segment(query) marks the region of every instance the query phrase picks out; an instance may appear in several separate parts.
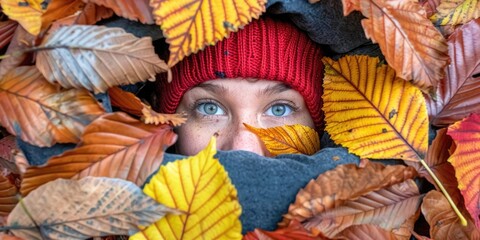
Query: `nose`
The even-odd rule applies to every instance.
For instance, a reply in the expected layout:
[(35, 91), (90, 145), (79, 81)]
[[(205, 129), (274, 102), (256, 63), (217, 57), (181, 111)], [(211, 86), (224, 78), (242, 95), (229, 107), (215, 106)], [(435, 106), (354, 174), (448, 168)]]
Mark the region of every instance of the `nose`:
[(217, 141), (219, 149), (224, 150), (243, 150), (253, 152), (259, 155), (263, 156), (267, 156), (268, 152), (265, 147), (262, 141), (253, 133), (246, 129), (242, 122), (233, 126), (228, 127), (223, 131), (220, 134)]

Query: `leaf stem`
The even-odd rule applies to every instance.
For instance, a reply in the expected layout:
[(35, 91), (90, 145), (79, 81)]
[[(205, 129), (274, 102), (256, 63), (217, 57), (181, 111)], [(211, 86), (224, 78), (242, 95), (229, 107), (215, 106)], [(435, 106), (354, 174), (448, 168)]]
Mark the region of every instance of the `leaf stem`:
[(0, 55), (0, 60), (5, 59), (11, 56), (7, 54), (5, 55)]
[(437, 177), (430, 168), (426, 162), (422, 159), (420, 159), (420, 162), (430, 175), (433, 179), (444, 195), (456, 214), (459, 218), (462, 225), (463, 226), (467, 226), (467, 221), (460, 211), (451, 198), (450, 194), (447, 192), (443, 185)]

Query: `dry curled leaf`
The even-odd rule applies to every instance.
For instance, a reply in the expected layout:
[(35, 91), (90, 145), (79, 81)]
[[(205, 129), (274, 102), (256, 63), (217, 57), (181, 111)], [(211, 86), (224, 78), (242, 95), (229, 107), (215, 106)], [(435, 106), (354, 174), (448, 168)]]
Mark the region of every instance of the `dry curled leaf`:
[(175, 127), (181, 125), (186, 122), (187, 118), (182, 114), (166, 114), (158, 113), (151, 109), (151, 107), (143, 104), (142, 115), (143, 113), (142, 120), (147, 124), (156, 124), (154, 125), (163, 124), (169, 124)]
[(288, 125), (263, 129), (264, 128), (256, 128), (244, 123), (245, 127), (257, 135), (265, 145), (268, 151), (274, 156), (282, 154), (289, 154), (300, 153), (308, 155), (312, 155), (320, 149), (320, 140), (317, 132), (312, 128), (300, 124)]
[(408, 219), (417, 212), (421, 202), (422, 196), (419, 192), (418, 188), (412, 178), (405, 181), (373, 192), (370, 192), (356, 199), (347, 200), (341, 205), (327, 211), (319, 213), (312, 218), (305, 221), (304, 225), (308, 230), (317, 231), (323, 234), (327, 237), (332, 238), (336, 237), (342, 231), (354, 225), (371, 224), (376, 225), (382, 228), (390, 231), (398, 228)]
[(435, 28), (431, 21), (427, 18), (424, 10), (417, 1), (389, 0), (342, 0), (344, 8), (344, 15), (348, 15), (351, 11), (356, 10), (360, 11), (366, 18), (362, 20), (362, 25), (365, 31), (366, 36), (374, 42), (379, 44), (380, 48), (388, 63), (396, 72), (399, 77), (406, 80), (412, 80), (414, 84), (426, 92), (432, 88), (436, 88), (440, 79), (444, 76), (443, 68), (447, 65), (448, 58), (446, 41), (439, 31)]
[(225, 37), (231, 32), (234, 32), (246, 25), (254, 18), (258, 18), (265, 10), (266, 0), (236, 0), (232, 1), (220, 0), (191, 0), (178, 2), (178, 0), (151, 0), (150, 4), (153, 8), (153, 13), (157, 24), (161, 26), (163, 32), (167, 42), (170, 46), (170, 58), (168, 62), (169, 67), (173, 66), (185, 57), (202, 49), (206, 46), (214, 44)]
[(290, 239), (301, 240), (317, 240), (328, 239), (322, 236), (318, 236), (312, 232), (308, 231), (302, 226), (300, 222), (294, 220), (294, 221), (290, 222), (289, 226), (284, 228), (280, 228), (274, 231), (267, 231), (260, 229), (256, 228), (253, 232), (249, 232), (244, 236), (243, 240), (286, 240)]
[(334, 208), (343, 204), (348, 200), (355, 199), (372, 191), (378, 190), (404, 181), (415, 177), (417, 174), (414, 168), (400, 165), (392, 165), (386, 166), (382, 164), (366, 161), (364, 167), (358, 167), (354, 164), (349, 164), (341, 165), (334, 169), (326, 172), (318, 176), (317, 180), (312, 180), (302, 189), (298, 192), (295, 202), (289, 206), (288, 212), (285, 216), (280, 226), (287, 226), (290, 221), (294, 219), (301, 222), (316, 216), (321, 213)]
[(324, 57), (325, 69), (323, 104), (323, 109), (325, 113), (326, 130), (335, 142), (348, 148), (349, 152), (356, 154), (363, 158), (369, 158), (384, 159), (388, 158), (415, 161), (422, 160), (427, 151), (428, 143), (428, 119), (425, 101), (419, 89), (396, 76), (394, 70), (387, 65), (380, 64), (378, 59), (366, 56), (347, 56), (335, 61)]
[(111, 103), (112, 107), (117, 107), (121, 110), (125, 112), (139, 117), (143, 115), (142, 112), (143, 107), (144, 109), (144, 105), (138, 97), (137, 97), (132, 93), (125, 91), (118, 87), (113, 87), (108, 89), (108, 93)]
[(7, 216), (14, 208), (18, 201), (17, 195), (18, 191), (17, 187), (13, 184), (12, 183), (7, 176), (4, 176), (0, 171), (0, 216)]
[(480, 239), (480, 230), (475, 227), (471, 218), (466, 218), (469, 222), (467, 226), (462, 226), (459, 219), (447, 201), (444, 195), (440, 192), (432, 190), (433, 191), (428, 192), (424, 198), (421, 208), (422, 212), (430, 226), (430, 235), (432, 239), (464, 240), (471, 239)]
[(21, 26), (17, 26), (12, 39), (7, 49), (6, 53), (5, 53), (8, 57), (0, 61), (0, 79), (3, 79), (6, 73), (19, 66), (27, 59), (28, 55), (27, 53), (21, 52), (26, 48), (28, 48), (33, 41), (34, 41), (35, 37), (29, 33)]
[(52, 33), (43, 41), (39, 48), (44, 50), (38, 52), (36, 65), (49, 82), (57, 83), (66, 88), (84, 88), (96, 93), (105, 91), (109, 88), (117, 85), (132, 84), (147, 80), (155, 80), (155, 74), (168, 70), (166, 64), (155, 54), (153, 45), (150, 37), (138, 38), (120, 28), (109, 28), (102, 26), (73, 25), (62, 27)]
[(98, 5), (112, 9), (115, 13), (115, 14), (124, 18), (129, 19), (135, 21), (139, 21), (144, 24), (154, 24), (154, 21), (152, 13), (152, 9), (149, 5), (149, 0), (83, 0), (84, 2), (89, 3), (94, 3)]
[(451, 63), (446, 69), (446, 78), (442, 79), (436, 93), (435, 99), (426, 95), (431, 124), (438, 126), (447, 126), (466, 117), (470, 113), (480, 111), (480, 97), (478, 93), (480, 90), (480, 46), (480, 19), (476, 19), (456, 30), (448, 39), (449, 53), (451, 59)]
[(172, 130), (170, 126), (164, 125), (157, 126), (153, 125), (147, 125), (123, 113), (117, 112), (104, 115), (93, 122), (86, 128), (82, 136), (82, 140), (76, 148), (65, 152), (61, 155), (49, 159), (46, 165), (39, 167), (29, 167), (23, 177), (21, 188), (21, 193), (25, 195), (42, 184), (60, 178), (66, 178), (79, 179), (88, 176), (102, 176), (119, 178), (131, 181), (141, 186), (150, 174), (157, 170), (163, 159), (164, 150), (176, 141), (176, 135)]
[(213, 137), (208, 146), (195, 156), (169, 163), (161, 167), (144, 188), (145, 193), (164, 205), (185, 212), (181, 215), (167, 214), (165, 217), (131, 237), (132, 240), (138, 239), (242, 239), (240, 218), (241, 208), (237, 198), (237, 192), (230, 180), (227, 173), (218, 160), (214, 158), (216, 152), (216, 141)]
[(480, 205), (478, 204), (480, 201), (480, 161), (477, 160), (480, 159), (480, 114), (474, 114), (454, 124), (449, 127), (447, 132), (453, 139), (456, 145), (455, 151), (448, 160), (452, 164), (455, 169), (455, 175), (459, 184), (458, 186), (465, 202), (465, 205), (477, 228), (480, 228)]
[(40, 73), (34, 66), (23, 66), (10, 71), (0, 83), (0, 109), (3, 114), (0, 117), (0, 122), (11, 134), (15, 135), (25, 141), (38, 146), (51, 146), (57, 142), (64, 143), (75, 143), (79, 141), (85, 126), (105, 112), (95, 99), (88, 91), (79, 89), (65, 90), (59, 90), (59, 88), (47, 82)]
[[(167, 213), (178, 212), (158, 203), (143, 193), (141, 189), (131, 182), (119, 179), (94, 177), (89, 177), (78, 180), (58, 179), (41, 186), (26, 197), (22, 199), (22, 204), (17, 205), (8, 218), (8, 224), (12, 227), (11, 231), (17, 236), (26, 239), (86, 239), (91, 237), (111, 235), (126, 235), (139, 230), (137, 226), (152, 224)], [(35, 220), (33, 224), (31, 217)]]

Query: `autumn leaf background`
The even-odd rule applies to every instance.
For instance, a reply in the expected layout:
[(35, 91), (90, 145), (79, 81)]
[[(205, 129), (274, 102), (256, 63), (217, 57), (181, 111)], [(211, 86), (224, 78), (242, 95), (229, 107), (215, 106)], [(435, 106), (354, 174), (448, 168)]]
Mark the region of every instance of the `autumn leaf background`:
[[(43, 148), (67, 143), (76, 147), (55, 154), (39, 166), (33, 166), (17, 147), (0, 158), (0, 228), (7, 236), (38, 239), (47, 237), (80, 238), (118, 234), (128, 235), (141, 230), (155, 236), (166, 234), (165, 222), (175, 223), (171, 234), (210, 237), (204, 227), (220, 220), (212, 218), (201, 224), (193, 216), (198, 213), (165, 200), (169, 196), (153, 197), (148, 184), (141, 190), (148, 178), (160, 168), (157, 178), (182, 179), (180, 169), (207, 163), (222, 173), (218, 191), (195, 194), (189, 202), (212, 198), (234, 210), (220, 225), (229, 230), (225, 236), (242, 238), (238, 218), (242, 208), (236, 201), (236, 190), (213, 155), (214, 146), (210, 145), (198, 156), (176, 162), (178, 168), (161, 166), (166, 149), (176, 142), (173, 127), (183, 124), (188, 117), (180, 114), (167, 115), (155, 112), (142, 84), (154, 80), (170, 81), (170, 68), (186, 57), (216, 43), (267, 12), (267, 0), (196, 1), (150, 0), (133, 1), (87, 0), (0, 0), (0, 121), (3, 136), (12, 135), (26, 144)], [(480, 239), (480, 168), (478, 160), (480, 152), (480, 1), (466, 0), (387, 1), (383, 0), (342, 0), (343, 15), (362, 14), (361, 23), (365, 36), (382, 51), (378, 57), (350, 54), (341, 54), (324, 58), (323, 103), (327, 135), (330, 140), (362, 159), (359, 165), (343, 165), (321, 174), (300, 190), (275, 231), (257, 229), (245, 235), (244, 239), (329, 239), (334, 238), (363, 239), (408, 239), (420, 226), (431, 239)], [(303, 126), (293, 125), (266, 129), (245, 126), (260, 137), (272, 155), (299, 153), (310, 155), (322, 148), (318, 133)], [(145, 34), (138, 36), (128, 32), (125, 22), (116, 28), (101, 20), (114, 18), (120, 21), (127, 19), (162, 34)], [(40, 199), (53, 209), (59, 203), (73, 211), (49, 211), (45, 214), (31, 201)], [(70, 198), (93, 186), (97, 187), (88, 201)], [(158, 180), (154, 188), (164, 191), (180, 181), (167, 182)], [(385, 165), (380, 159), (401, 159), (405, 164)], [(109, 224), (97, 213), (106, 209), (113, 220)], [(120, 203), (142, 202), (140, 209), (132, 209)], [(209, 173), (197, 172), (193, 182), (210, 177)], [(414, 179), (431, 183), (427, 190), (418, 187)], [(324, 0), (310, 0), (311, 9)], [(189, 221), (180, 224), (186, 213), (192, 215)], [(197, 209), (208, 209), (212, 207), (206, 203)], [(120, 192), (124, 198), (108, 197)], [(80, 213), (89, 220), (76, 220)], [(150, 225), (161, 230), (145, 230)], [(418, 220), (421, 213), (427, 222)], [(101, 231), (110, 227), (116, 231)]]

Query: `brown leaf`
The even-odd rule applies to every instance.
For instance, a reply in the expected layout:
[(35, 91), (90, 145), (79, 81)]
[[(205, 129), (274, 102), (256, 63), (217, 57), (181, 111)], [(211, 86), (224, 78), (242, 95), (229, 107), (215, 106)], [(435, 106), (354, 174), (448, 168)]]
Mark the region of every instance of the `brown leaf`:
[(51, 23), (57, 20), (71, 15), (79, 11), (83, 8), (85, 4), (80, 0), (53, 0), (48, 2), (48, 6), (45, 12), (42, 16), (42, 29), (47, 29)]
[(15, 164), (15, 162), (13, 156), (13, 152), (17, 152), (16, 140), (15, 136), (11, 135), (6, 136), (1, 139), (0, 140), (0, 169), (4, 169), (10, 172), (17, 174), (19, 174), (19, 171)]
[(451, 207), (442, 193), (434, 190), (433, 191), (428, 192), (424, 198), (421, 206), (422, 212), (430, 226), (430, 236), (434, 239), (452, 239), (458, 240), (465, 239), (480, 239), (480, 230), (475, 228), (475, 224), (463, 208), (464, 216), (467, 216), (468, 226), (462, 226), (458, 217)]
[(446, 78), (442, 79), (436, 93), (436, 100), (426, 95), (426, 100), (432, 125), (445, 126), (451, 124), (464, 118), (470, 113), (480, 111), (480, 97), (478, 93), (480, 90), (480, 62), (480, 27), (480, 19), (476, 19), (456, 30), (454, 34), (448, 38), (449, 54), (451, 58), (451, 62), (448, 68), (446, 68)]
[(10, 182), (10, 180), (5, 176), (1, 173), (0, 174), (0, 216), (7, 216), (13, 209), (18, 202), (17, 196), (18, 190), (16, 186)]
[(163, 124), (169, 124), (175, 127), (181, 125), (186, 122), (187, 118), (182, 114), (166, 114), (158, 113), (153, 110), (152, 110), (150, 106), (144, 105), (143, 109), (142, 110), (142, 115), (143, 113), (142, 120), (147, 124), (156, 124), (154, 125)]
[(341, 205), (333, 209), (322, 212), (304, 222), (305, 229), (314, 229), (331, 238), (350, 226), (365, 224), (373, 224), (385, 229), (390, 230), (400, 227), (404, 221), (416, 213), (421, 201), (421, 196), (419, 193), (418, 188), (413, 180), (407, 179), (406, 181), (369, 193), (354, 200), (348, 200)]
[(103, 26), (73, 25), (62, 27), (47, 36), (39, 47), (45, 49), (37, 53), (36, 66), (51, 83), (57, 82), (65, 88), (84, 88), (96, 93), (105, 91), (112, 86), (131, 84), (147, 80), (154, 81), (156, 74), (167, 70), (166, 63), (160, 59), (154, 51), (151, 38), (149, 37), (138, 38), (120, 28), (110, 28)]
[[(436, 137), (433, 141), (429, 148), (426, 156), (425, 161), (446, 189), (456, 204), (461, 203), (462, 197), (458, 189), (458, 184), (457, 180), (455, 176), (455, 170), (448, 160), (451, 154), (453, 141), (451, 137), (447, 135), (447, 130), (448, 129), (444, 128), (437, 131)], [(415, 167), (420, 176), (425, 178), (437, 188), (435, 189), (440, 190), (431, 176), (427, 171), (420, 163), (410, 162), (404, 162), (408, 165)]]
[(447, 45), (444, 38), (425, 15), (425, 12), (417, 1), (390, 0), (342, 0), (344, 7), (344, 13), (345, 15), (354, 10), (359, 10), (367, 19), (362, 19), (362, 25), (365, 31), (367, 38), (371, 38), (374, 43), (378, 43), (389, 65), (394, 68), (398, 76), (406, 80), (412, 80), (413, 83), (425, 91), (430, 88), (437, 87), (439, 81), (444, 75), (443, 69), (446, 65), (448, 60), (447, 49)]
[(67, 151), (61, 155), (51, 158), (44, 167), (29, 167), (25, 173), (20, 192), (25, 195), (42, 184), (58, 178), (67, 178), (78, 179), (88, 176), (102, 176), (120, 178), (134, 182), (138, 185), (142, 185), (150, 174), (157, 170), (163, 159), (164, 150), (176, 141), (176, 135), (168, 125), (147, 125), (130, 117), (126, 113), (116, 112), (118, 113), (107, 114), (93, 121), (84, 131), (82, 139), (77, 148)]
[(420, 215), (420, 208), (418, 208), (415, 214), (410, 217), (398, 228), (392, 230), (392, 232), (397, 240), (410, 240), (412, 235), (413, 235), (414, 230), (416, 221), (417, 221)]
[(308, 155), (312, 155), (320, 150), (320, 141), (318, 133), (312, 128), (300, 124), (290, 125), (286, 125), (263, 129), (265, 128), (256, 128), (244, 123), (245, 127), (259, 137), (265, 145), (268, 151), (274, 156), (282, 154), (291, 154), (300, 153)]
[(82, 0), (87, 3), (92, 3), (112, 9), (116, 15), (135, 21), (139, 21), (144, 24), (154, 24), (154, 21), (152, 13), (153, 11), (149, 4), (149, 0)]
[(281, 228), (274, 231), (267, 231), (260, 229), (256, 228), (253, 232), (248, 232), (242, 240), (273, 240), (271, 239), (280, 240), (286, 240), (290, 239), (301, 240), (315, 240), (328, 239), (322, 236), (317, 236), (311, 232), (307, 231), (298, 221), (295, 220), (290, 222), (289, 226), (285, 228)]
[(10, 56), (0, 61), (0, 80), (4, 78), (5, 74), (16, 67), (21, 65), (27, 58), (28, 54), (22, 52), (25, 48), (29, 47), (36, 37), (30, 34), (19, 24), (16, 29), (12, 39), (5, 54)]
[(440, 0), (425, 0), (423, 1), (419, 1), (421, 5), (422, 5), (426, 12), (426, 16), (429, 17), (430, 17), (438, 10), (436, 10), (437, 8), (440, 4)]
[(0, 49), (4, 47), (8, 44), (9, 44), (13, 37), (15, 31), (18, 25), (19, 24), (15, 21), (9, 20), (5, 21), (0, 22)]
[(76, 89), (68, 90), (60, 90), (55, 86), (48, 83), (34, 66), (23, 66), (10, 71), (0, 83), (0, 109), (3, 114), (0, 118), (1, 124), (12, 134), (32, 144), (43, 147), (52, 145), (57, 142), (64, 143), (74, 143), (80, 141), (80, 136), (85, 126), (89, 124), (95, 118), (104, 113), (103, 109), (89, 92), (85, 90)]
[(332, 209), (343, 204), (348, 200), (355, 199), (372, 191), (378, 190), (404, 181), (415, 177), (417, 174), (414, 168), (400, 165), (390, 165), (386, 166), (382, 164), (366, 161), (366, 165), (360, 168), (353, 164), (347, 164), (339, 166), (318, 176), (317, 180), (312, 180), (297, 194), (295, 203), (289, 206), (289, 210), (280, 224), (280, 226), (287, 226), (290, 220), (296, 219), (301, 222), (328, 210)]
[(143, 115), (142, 112), (143, 107), (144, 109), (144, 105), (138, 97), (137, 97), (132, 93), (125, 91), (118, 87), (113, 87), (108, 89), (108, 94), (110, 98), (111, 104), (114, 107), (116, 107), (125, 112), (139, 117)]
[(379, 239), (388, 240), (396, 240), (395, 235), (390, 231), (384, 229), (376, 225), (368, 224), (364, 224), (360, 225), (356, 225), (348, 227), (336, 236), (335, 239), (339, 239), (360, 240), (375, 240)]
[(55, 21), (50, 28), (51, 33), (52, 32), (63, 26), (67, 26), (75, 24), (84, 25), (92, 25), (103, 19), (110, 18), (113, 14), (113, 10), (108, 8), (91, 3), (87, 3), (82, 10), (75, 13), (67, 17), (62, 18)]

